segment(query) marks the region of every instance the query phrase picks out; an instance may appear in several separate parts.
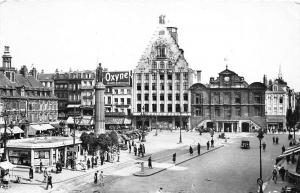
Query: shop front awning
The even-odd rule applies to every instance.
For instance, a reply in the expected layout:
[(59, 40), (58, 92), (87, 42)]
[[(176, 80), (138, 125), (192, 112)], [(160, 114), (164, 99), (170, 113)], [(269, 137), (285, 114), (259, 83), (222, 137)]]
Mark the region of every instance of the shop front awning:
[(296, 145), (296, 146), (288, 148), (286, 149), (288, 150), (284, 151), (284, 153), (277, 157), (276, 160), (279, 159), (279, 160), (289, 155), (292, 155), (293, 153), (297, 154), (296, 153), (300, 152), (300, 145)]
[[(8, 133), (15, 134), (24, 133), (24, 131), (20, 128), (17, 126), (12, 127), (14, 128), (7, 127), (6, 133), (7, 132)], [(0, 132), (1, 134), (4, 133), (5, 128), (0, 128)]]
[(108, 124), (113, 125), (119, 125), (123, 124), (124, 120), (124, 118), (114, 117), (105, 117), (105, 124), (110, 125)]
[(55, 128), (50, 124), (41, 124), (42, 129), (45, 130), (50, 130)]

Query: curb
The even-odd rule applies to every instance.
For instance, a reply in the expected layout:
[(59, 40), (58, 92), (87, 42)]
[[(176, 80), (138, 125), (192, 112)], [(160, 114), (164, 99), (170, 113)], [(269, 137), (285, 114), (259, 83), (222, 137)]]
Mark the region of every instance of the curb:
[[(218, 149), (224, 147), (224, 145), (221, 145), (213, 149), (211, 149), (199, 155), (193, 156), (189, 158), (175, 164), (175, 166), (176, 166), (188, 161), (197, 157), (199, 157), (205, 154)], [(149, 174), (142, 174), (139, 172), (133, 174), (134, 176), (141, 177), (147, 177), (158, 173), (168, 169), (169, 168), (173, 167), (174, 165), (171, 166), (166, 168), (163, 168), (159, 170)]]

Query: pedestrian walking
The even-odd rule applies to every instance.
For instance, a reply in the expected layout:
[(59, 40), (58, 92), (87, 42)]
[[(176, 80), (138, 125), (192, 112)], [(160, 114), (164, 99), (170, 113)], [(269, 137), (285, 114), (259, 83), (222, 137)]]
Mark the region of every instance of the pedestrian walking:
[(131, 144), (129, 142), (129, 153), (131, 153)]
[(148, 165), (149, 169), (152, 169), (152, 160), (151, 155), (148, 159)]
[(276, 185), (277, 182), (277, 175), (278, 173), (275, 165), (274, 168), (272, 172), (272, 179)]
[(98, 156), (96, 156), (95, 161), (95, 166), (97, 166), (98, 162)]
[(173, 157), (172, 160), (175, 165), (176, 161), (176, 153), (174, 153), (172, 157)]
[(94, 156), (93, 155), (91, 159), (92, 169), (94, 166)]
[(284, 167), (281, 167), (279, 171), (279, 173), (281, 177), (282, 181), (284, 181), (285, 174), (286, 172)]
[(279, 139), (277, 135), (276, 140), (276, 144), (280, 143), (279, 142)]
[(275, 144), (275, 136), (273, 136), (272, 140), (273, 138), (273, 144)]
[(98, 171), (96, 171), (94, 175), (94, 184), (97, 184), (98, 180)]
[(199, 142), (197, 146), (198, 154), (199, 156), (200, 154), (200, 149), (201, 147)]
[(193, 153), (193, 149), (190, 145), (189, 152), (192, 157)]
[(103, 153), (101, 153), (100, 157), (101, 167), (104, 163), (105, 158)]
[(283, 144), (282, 149), (282, 155), (285, 151), (285, 146)]
[(210, 144), (208, 140), (207, 143), (207, 150), (209, 150)]
[(117, 162), (121, 161), (120, 160), (120, 152), (118, 150), (117, 155)]
[(40, 173), (44, 172), (42, 170), (43, 163), (42, 165), (42, 163), (41, 158), (40, 161), (40, 165), (39, 163), (40, 169)]
[(47, 191), (48, 189), (48, 187), (51, 186), (51, 190), (53, 188), (52, 181), (52, 177), (50, 173), (48, 176), (47, 184), (46, 189)]
[(163, 193), (163, 188), (161, 186), (157, 192), (158, 193)]
[(90, 159), (88, 157), (87, 164), (87, 168), (90, 169)]
[(266, 147), (266, 143), (264, 141), (262, 145), (263, 147), (263, 151), (265, 151)]
[(29, 176), (30, 182), (33, 178), (33, 170), (32, 165), (29, 170)]
[(101, 187), (104, 187), (104, 180), (103, 171), (101, 171), (99, 175), (99, 182)]
[(214, 147), (214, 139), (212, 137), (211, 142), (211, 147)]
[(48, 175), (47, 167), (45, 167), (43, 174), (44, 178), (43, 182), (47, 183)]
[(142, 149), (144, 155), (145, 153), (145, 146), (146, 145), (142, 144)]
[(134, 146), (134, 153), (136, 157), (137, 155), (137, 148), (138, 147)]
[(132, 140), (132, 146), (134, 146), (134, 140)]
[(290, 160), (290, 155), (287, 155), (286, 158), (287, 164), (289, 164)]

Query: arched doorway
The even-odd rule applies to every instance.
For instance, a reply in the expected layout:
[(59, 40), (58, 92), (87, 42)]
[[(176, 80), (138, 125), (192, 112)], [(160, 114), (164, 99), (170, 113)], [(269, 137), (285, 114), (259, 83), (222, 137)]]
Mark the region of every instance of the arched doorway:
[(242, 132), (249, 132), (249, 129), (250, 127), (249, 123), (245, 122), (243, 122), (242, 125)]

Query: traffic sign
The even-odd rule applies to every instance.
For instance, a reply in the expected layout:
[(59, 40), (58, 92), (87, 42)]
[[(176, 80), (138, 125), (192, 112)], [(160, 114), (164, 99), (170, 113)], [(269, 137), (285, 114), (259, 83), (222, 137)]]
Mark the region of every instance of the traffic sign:
[(263, 184), (263, 180), (260, 178), (257, 179), (257, 184), (261, 186)]

